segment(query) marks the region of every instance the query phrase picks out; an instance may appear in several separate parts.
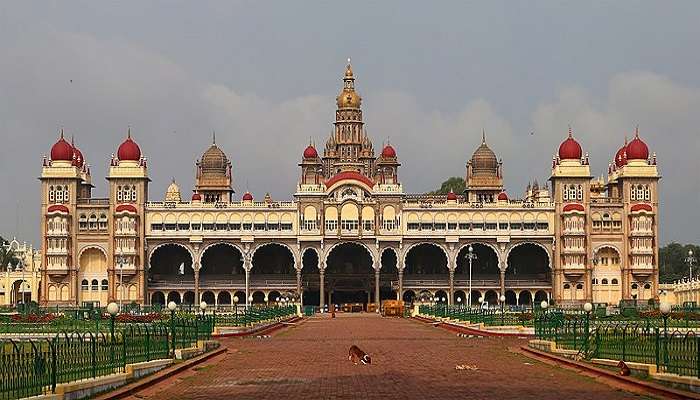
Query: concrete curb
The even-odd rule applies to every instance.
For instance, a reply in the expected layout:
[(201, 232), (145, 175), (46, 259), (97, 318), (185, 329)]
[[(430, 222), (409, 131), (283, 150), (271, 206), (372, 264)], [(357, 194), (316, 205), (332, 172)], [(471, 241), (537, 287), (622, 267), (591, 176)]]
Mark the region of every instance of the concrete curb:
[(136, 393), (146, 387), (161, 381), (183, 371), (210, 359), (211, 358), (227, 352), (227, 348), (222, 347), (217, 349), (173, 366), (146, 377), (135, 382), (122, 387), (110, 392), (94, 397), (95, 400), (120, 399)]
[(621, 384), (627, 387), (636, 388), (639, 392), (657, 397), (669, 399), (700, 399), (700, 394), (668, 387), (658, 384), (620, 375), (611, 371), (593, 366), (585, 363), (558, 356), (526, 346), (520, 346), (519, 351), (526, 356), (539, 360), (544, 359), (571, 369), (579, 370), (596, 377), (602, 377)]
[(238, 332), (223, 333), (219, 334), (214, 334), (211, 336), (215, 338), (236, 337), (240, 337), (251, 336), (261, 334), (268, 334), (288, 326), (297, 322), (304, 319), (301, 317), (294, 317), (289, 319), (281, 321), (276, 322), (271, 324), (260, 326), (249, 330)]
[(415, 316), (410, 318), (427, 324), (431, 324), (449, 331), (456, 332), (462, 334), (495, 337), (531, 338), (535, 335), (525, 333), (519, 333), (497, 332), (473, 328), (453, 323), (440, 321), (427, 318), (420, 316)]

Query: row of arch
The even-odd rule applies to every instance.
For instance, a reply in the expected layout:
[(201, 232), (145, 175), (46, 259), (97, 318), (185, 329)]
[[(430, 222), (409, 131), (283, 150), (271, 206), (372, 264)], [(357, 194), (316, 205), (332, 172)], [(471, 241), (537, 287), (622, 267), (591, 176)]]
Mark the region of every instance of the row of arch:
[(181, 213), (177, 214), (171, 213), (163, 215), (157, 213), (151, 214), (150, 219), (151, 224), (183, 224), (188, 226), (191, 224), (236, 224), (259, 224), (292, 223), (293, 219), (293, 214), (288, 212), (282, 213), (247, 213), (243, 214), (237, 213), (206, 213), (202, 214), (196, 213), (191, 214), (187, 213)]
[[(515, 290), (509, 289), (504, 292), (506, 305), (529, 305), (536, 304), (542, 301), (550, 301), (551, 293), (545, 290)], [(421, 302), (430, 303), (430, 302), (443, 303), (447, 302), (448, 293), (444, 290), (423, 290), (419, 291), (409, 290), (405, 290), (402, 297), (405, 303)], [(479, 304), (480, 297), (491, 306), (500, 304), (498, 291), (493, 289), (483, 291), (479, 290), (472, 290), (471, 295), (471, 305)], [(468, 301), (467, 291), (461, 290), (456, 290), (453, 295), (453, 304), (466, 304)]]

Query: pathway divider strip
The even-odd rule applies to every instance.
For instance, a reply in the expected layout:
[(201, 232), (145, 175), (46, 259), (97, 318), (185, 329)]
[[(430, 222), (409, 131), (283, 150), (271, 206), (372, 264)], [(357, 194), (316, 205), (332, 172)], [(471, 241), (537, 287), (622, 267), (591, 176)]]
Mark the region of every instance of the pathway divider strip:
[(238, 332), (233, 332), (214, 334), (211, 336), (215, 338), (228, 337), (242, 337), (256, 335), (268, 334), (288, 326), (296, 326), (296, 323), (304, 319), (301, 317), (294, 317), (285, 321), (281, 321), (251, 329)]
[(550, 353), (531, 348), (527, 346), (522, 346), (517, 350), (522, 354), (536, 360), (579, 371), (597, 378), (602, 378), (611, 386), (634, 392), (666, 399), (700, 399), (700, 394), (688, 391), (685, 391), (646, 381), (641, 380), (627, 376), (623, 376), (610, 370), (596, 367), (584, 362), (577, 361), (564, 357), (557, 356)]
[(502, 337), (528, 338), (534, 335), (524, 333), (497, 332), (479, 329), (448, 322), (438, 321), (432, 319), (419, 316), (413, 316), (411, 319), (438, 327), (450, 331), (465, 334), (477, 335), (481, 336)]

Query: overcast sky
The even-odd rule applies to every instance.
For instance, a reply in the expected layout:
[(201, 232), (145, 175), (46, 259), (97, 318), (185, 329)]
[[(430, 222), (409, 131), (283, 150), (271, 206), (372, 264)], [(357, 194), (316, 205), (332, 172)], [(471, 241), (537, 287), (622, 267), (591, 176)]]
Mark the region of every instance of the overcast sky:
[(503, 159), (506, 187), (511, 197), (521, 195), (530, 179), (547, 180), (553, 155), (571, 123), (575, 136), (590, 155), (593, 175), (605, 173), (610, 159), (637, 124), (651, 151), (657, 153), (661, 174), (661, 241), (700, 242), (700, 161), (700, 50), (700, 1), (604, 1), (364, 2), (184, 2), (3, 1), (0, 7), (0, 236), (19, 236), (39, 245), (39, 177), (42, 156), (48, 153), (62, 126), (75, 139), (92, 168), (95, 196), (105, 196), (107, 162), (125, 136), (128, 125), (149, 162), (151, 200), (161, 200), (172, 176), (176, 178), (187, 198), (193, 186), (194, 164), (211, 142), (211, 130), (217, 131), (217, 142), (232, 160), (237, 198), (248, 188), (259, 199), (268, 191), (276, 199), (291, 199), (299, 173), (297, 165), (310, 136), (321, 149), (329, 133), (346, 59), (351, 56), (368, 129), (376, 150), (389, 138), (403, 164), (398, 174), (406, 191), (416, 193), (434, 189), (448, 176), (464, 176), (466, 161), (478, 145), (483, 127), (490, 147)]

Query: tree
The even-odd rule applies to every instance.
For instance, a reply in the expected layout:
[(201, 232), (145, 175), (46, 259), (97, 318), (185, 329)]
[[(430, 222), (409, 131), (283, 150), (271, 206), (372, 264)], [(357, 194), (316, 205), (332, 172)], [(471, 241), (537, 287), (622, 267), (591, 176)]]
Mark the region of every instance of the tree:
[(0, 271), (6, 271), (8, 268), (8, 264), (12, 264), (16, 265), (19, 260), (14, 252), (9, 246), (5, 247), (5, 240), (0, 236)]
[[(700, 247), (696, 245), (690, 244), (683, 245), (675, 242), (672, 242), (659, 249), (659, 257), (660, 281), (665, 283), (674, 281), (688, 276), (689, 272), (689, 267), (686, 261), (688, 254), (688, 250), (692, 250), (696, 258), (700, 258)], [(699, 265), (696, 260), (694, 267), (693, 275), (697, 276), (700, 271)]]
[(440, 188), (434, 191), (427, 193), (434, 195), (443, 195), (447, 194), (451, 191), (457, 194), (463, 193), (466, 187), (466, 184), (464, 179), (460, 177), (450, 177), (445, 181), (441, 184)]

